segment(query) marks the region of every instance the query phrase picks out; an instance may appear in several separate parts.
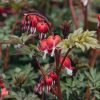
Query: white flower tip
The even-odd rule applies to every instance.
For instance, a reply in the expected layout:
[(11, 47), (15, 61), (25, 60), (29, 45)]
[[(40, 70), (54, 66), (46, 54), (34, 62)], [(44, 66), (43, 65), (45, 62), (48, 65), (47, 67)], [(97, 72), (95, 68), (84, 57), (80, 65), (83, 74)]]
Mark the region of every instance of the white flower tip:
[(85, 7), (86, 5), (87, 7), (88, 1), (88, 0), (81, 0), (81, 1)]
[(55, 48), (54, 46), (51, 53), (51, 57), (55, 56), (54, 55)]
[(43, 60), (46, 59), (46, 56), (48, 52), (46, 49), (44, 52), (43, 59)]
[(68, 75), (72, 76), (73, 74), (73, 70), (69, 69), (70, 68), (65, 68), (66, 71)]

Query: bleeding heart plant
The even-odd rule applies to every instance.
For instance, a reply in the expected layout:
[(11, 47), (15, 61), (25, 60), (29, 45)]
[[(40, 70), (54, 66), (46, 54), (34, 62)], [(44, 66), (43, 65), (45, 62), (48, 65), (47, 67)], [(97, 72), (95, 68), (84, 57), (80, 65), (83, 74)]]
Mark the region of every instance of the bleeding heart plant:
[[(41, 96), (46, 90), (47, 94), (50, 93), (59, 100), (60, 100), (64, 99), (62, 97), (61, 82), (62, 76), (66, 77), (68, 76), (72, 76), (67, 78), (73, 78), (70, 80), (74, 80), (74, 69), (76, 69), (76, 67), (73, 67), (73, 61), (70, 55), (70, 58), (69, 56), (71, 52), (74, 48), (79, 48), (83, 51), (88, 50), (91, 48), (96, 49), (96, 48), (100, 48), (100, 46), (99, 42), (95, 38), (94, 31), (84, 30), (81, 28), (78, 29), (68, 35), (66, 34), (63, 39), (62, 34), (60, 37), (60, 34), (55, 34), (55, 33), (52, 26), (50, 25), (51, 23), (48, 19), (39, 13), (35, 12), (32, 13), (28, 12), (30, 13), (25, 13), (21, 22), (22, 27), (21, 27), (23, 32), (25, 32), (20, 37), (13, 35), (14, 36), (11, 35), (9, 39), (10, 40), (10, 44), (13, 44), (15, 47), (15, 51), (19, 54), (29, 55), (34, 61), (35, 63), (33, 66), (38, 69), (40, 70), (42, 78), (39, 82), (37, 82), (34, 89), (37, 94), (38, 92)], [(25, 74), (21, 73), (20, 77), (15, 77), (14, 82), (15, 83), (17, 83), (18, 80), (18, 86), (21, 91), (22, 86), (24, 87), (23, 83), (28, 83), (25, 81), (29, 79), (28, 78), (26, 75), (26, 74), (31, 71), (26, 71)], [(3, 97), (7, 95), (8, 95), (8, 91), (5, 87), (3, 82), (0, 82), (1, 92), (1, 96)], [(42, 59), (49, 66), (47, 73), (41, 65), (40, 60)], [(68, 24), (64, 24), (62, 28), (65, 34), (67, 28), (67, 32), (69, 32), (69, 29)], [(76, 85), (72, 85), (75, 83), (71, 81), (70, 85), (64, 85), (66, 86), (74, 88), (75, 89), (71, 89), (75, 91)], [(85, 7), (86, 4), (87, 6), (88, 0), (85, 0), (85, 2), (82, 1)], [(46, 62), (50, 60), (54, 61), (50, 64)], [(100, 23), (100, 17), (98, 14), (98, 19)], [(17, 70), (19, 72), (20, 72), (18, 68)], [(49, 55), (51, 56), (47, 56), (47, 54)], [(65, 78), (65, 82), (67, 81)], [(49, 60), (45, 60), (48, 59), (49, 57)]]

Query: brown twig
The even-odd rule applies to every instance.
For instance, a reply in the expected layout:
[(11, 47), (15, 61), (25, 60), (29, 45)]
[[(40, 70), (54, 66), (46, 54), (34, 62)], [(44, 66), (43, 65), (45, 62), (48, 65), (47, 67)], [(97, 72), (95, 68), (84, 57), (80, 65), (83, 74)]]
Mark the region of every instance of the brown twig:
[(58, 95), (57, 94), (58, 100), (62, 100), (62, 95), (60, 83), (60, 74), (57, 74), (58, 78), (57, 79), (57, 83)]
[(81, 1), (80, 1), (82, 6), (82, 10), (84, 17), (84, 31), (88, 29), (88, 3), (85, 7)]
[(16, 21), (13, 25), (12, 32), (9, 34), (13, 35), (15, 32), (17, 25), (19, 22), (17, 19)]
[(90, 89), (91, 88), (87, 87), (85, 95), (86, 96), (86, 100), (90, 100)]
[[(100, 50), (94, 49), (93, 51), (92, 49), (92, 54), (90, 55), (89, 62), (90, 67), (94, 67), (95, 63), (97, 58), (100, 53)], [(100, 40), (100, 26), (99, 24), (97, 31), (97, 40)]]
[(8, 44), (5, 51), (4, 64), (3, 68), (4, 72), (8, 70), (8, 66), (9, 56), (9, 47)]
[(46, 75), (45, 71), (44, 71), (39, 62), (35, 56), (33, 56), (33, 60), (34, 59), (36, 64), (38, 68), (41, 72), (41, 73), (45, 80)]
[(56, 81), (57, 87), (57, 94), (58, 100), (62, 100), (62, 94), (60, 84), (60, 73), (58, 73), (59, 69), (59, 63), (61, 51), (61, 49), (57, 48), (55, 51), (55, 60), (56, 64), (57, 76), (58, 77)]
[(72, 17), (76, 28), (76, 30), (79, 26), (76, 14), (75, 15), (75, 10), (73, 9), (75, 9), (73, 5), (73, 0), (69, 0), (69, 6), (71, 11)]

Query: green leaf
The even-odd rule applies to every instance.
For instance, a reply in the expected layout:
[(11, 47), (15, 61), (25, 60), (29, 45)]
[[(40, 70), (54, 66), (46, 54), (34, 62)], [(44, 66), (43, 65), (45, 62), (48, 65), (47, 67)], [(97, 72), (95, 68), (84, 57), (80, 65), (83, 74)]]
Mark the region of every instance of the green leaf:
[(74, 32), (69, 34), (68, 38), (61, 41), (57, 46), (58, 47), (62, 48), (63, 51), (63, 48), (65, 52), (65, 48), (67, 51), (68, 49), (73, 47), (74, 46), (75, 46), (82, 49), (82, 51), (85, 51), (87, 48), (87, 50), (91, 48), (100, 48), (100, 45), (95, 37), (95, 33), (94, 35), (95, 31), (90, 31), (88, 30), (84, 31), (82, 30), (84, 29), (80, 28), (74, 31)]

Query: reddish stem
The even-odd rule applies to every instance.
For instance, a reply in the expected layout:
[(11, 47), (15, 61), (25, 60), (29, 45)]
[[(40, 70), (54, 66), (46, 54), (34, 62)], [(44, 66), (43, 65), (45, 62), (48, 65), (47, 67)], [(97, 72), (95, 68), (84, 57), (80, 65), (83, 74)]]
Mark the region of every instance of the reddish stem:
[(4, 64), (3, 68), (4, 72), (8, 70), (8, 66), (9, 56), (9, 46), (7, 46), (5, 52)]
[(83, 4), (84, 3), (80, 3), (82, 4), (82, 10), (84, 17), (84, 31), (88, 29), (88, 3), (85, 7)]
[(79, 27), (79, 26), (76, 14), (75, 15), (75, 10), (73, 9), (75, 9), (73, 5), (73, 0), (69, 0), (69, 5), (73, 19), (76, 29)]
[(44, 78), (45, 79), (46, 74), (42, 67), (41, 66), (39, 62), (35, 56), (32, 57), (35, 59), (35, 63), (36, 63), (39, 70), (41, 71), (42, 75)]
[(58, 72), (57, 77), (58, 75), (57, 81), (57, 85), (58, 93), (57, 97), (58, 95), (58, 100), (62, 100), (62, 95), (60, 83), (60, 74)]
[(56, 82), (57, 86), (57, 94), (58, 100), (62, 100), (62, 94), (60, 84), (60, 73), (58, 72), (59, 68), (59, 62), (61, 51), (61, 49), (57, 48), (55, 51), (55, 59), (56, 65), (57, 75), (58, 77)]
[[(96, 60), (98, 56), (99, 53), (100, 55), (100, 50), (94, 49), (93, 51), (92, 49), (92, 54), (90, 56), (89, 63), (90, 67), (94, 67)], [(97, 31), (97, 40), (100, 40), (100, 26), (99, 24)]]

